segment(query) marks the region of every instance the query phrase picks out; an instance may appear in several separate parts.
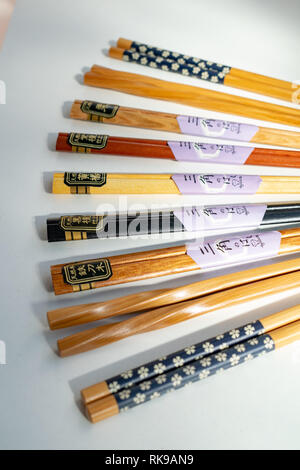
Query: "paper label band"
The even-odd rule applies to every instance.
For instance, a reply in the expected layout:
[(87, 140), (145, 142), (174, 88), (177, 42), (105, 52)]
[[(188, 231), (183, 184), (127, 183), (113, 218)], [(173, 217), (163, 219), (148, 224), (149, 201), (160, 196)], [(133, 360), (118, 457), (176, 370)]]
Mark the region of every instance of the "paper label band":
[[(117, 113), (119, 107), (118, 105), (106, 104), (93, 101), (83, 101), (81, 104), (80, 108), (83, 113), (88, 114), (91, 120), (102, 120), (101, 118), (110, 118), (114, 117)], [(93, 119), (95, 118), (99, 118), (100, 119)]]
[(206, 174), (177, 174), (172, 176), (172, 178), (180, 192), (187, 195), (189, 194), (193, 195), (198, 194), (255, 194), (260, 186), (262, 180), (259, 176), (251, 175), (222, 175), (216, 174), (212, 175)]
[(259, 130), (259, 127), (252, 125), (227, 121), (210, 119), (205, 119), (200, 117), (186, 116), (177, 116), (177, 121), (181, 131), (184, 134), (199, 136), (244, 141), (249, 142)]
[(250, 147), (233, 146), (229, 145), (221, 145), (213, 144), (176, 141), (169, 141), (168, 144), (172, 151), (177, 161), (203, 162), (205, 163), (209, 162), (214, 163), (235, 164), (240, 165), (244, 164), (254, 149)]
[(187, 245), (187, 254), (202, 268), (207, 268), (221, 265), (225, 265), (240, 262), (246, 262), (250, 260), (274, 256), (278, 254), (280, 248), (281, 238), (281, 233), (276, 231), (250, 234), (237, 237), (217, 238), (208, 240), (201, 243), (194, 243)]
[(268, 205), (234, 205), (232, 206), (198, 207), (184, 208), (173, 211), (175, 215), (183, 225), (187, 231), (196, 231), (223, 228), (246, 227), (258, 227), (262, 221)]
[(84, 263), (80, 262), (67, 265), (63, 267), (63, 275), (65, 282), (71, 285), (75, 285), (98, 281), (108, 280), (112, 275), (112, 271), (110, 263), (108, 259), (98, 259), (96, 260), (90, 260)]
[(64, 183), (68, 186), (84, 186), (86, 187), (91, 186), (95, 186), (100, 187), (106, 184), (107, 177), (107, 173), (65, 173), (64, 176)]

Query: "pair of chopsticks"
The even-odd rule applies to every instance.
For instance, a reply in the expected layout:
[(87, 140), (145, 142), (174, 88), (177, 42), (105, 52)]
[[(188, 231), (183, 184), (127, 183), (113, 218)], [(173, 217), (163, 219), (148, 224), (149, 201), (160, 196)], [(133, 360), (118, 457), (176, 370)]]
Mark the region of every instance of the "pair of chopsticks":
[(68, 172), (64, 173), (55, 173), (53, 177), (52, 192), (56, 194), (176, 194), (195, 195), (206, 194), (219, 195), (228, 194), (299, 194), (300, 190), (300, 177), (294, 176), (271, 176), (212, 174), (154, 174), (94, 173), (83, 172), (79, 173), (75, 172), (71, 173)]
[(129, 313), (146, 311), (134, 317), (120, 322), (98, 326), (66, 337), (57, 341), (60, 356), (64, 357), (88, 351), (134, 335), (167, 327), (192, 318), (230, 306), (243, 304), (257, 298), (267, 297), (279, 292), (286, 292), (299, 287), (300, 278), (299, 259), (272, 266), (262, 267), (243, 272), (226, 275), (192, 284), (184, 287), (168, 290), (161, 290), (128, 296), (102, 303), (96, 303), (60, 309), (48, 312), (48, 321), (51, 329), (64, 328)]
[(296, 204), (266, 205), (253, 204), (249, 205), (210, 206), (185, 208), (169, 211), (151, 211), (132, 214), (98, 215), (94, 214), (68, 215), (47, 219), (47, 237), (49, 242), (54, 242), (93, 239), (113, 238), (136, 235), (147, 235), (181, 232), (187, 232), (212, 230), (221, 228), (225, 231), (235, 228), (258, 227), (262, 228), (270, 226), (283, 224), (286, 226), (300, 222), (300, 206)]
[(111, 136), (94, 134), (70, 133), (59, 133), (56, 142), (56, 151), (77, 152), (85, 155), (86, 153), (141, 157), (167, 159), (177, 161), (185, 161), (207, 163), (217, 163), (243, 165), (258, 165), (280, 167), (291, 167), (300, 168), (300, 152), (289, 150), (277, 150), (265, 148), (258, 148), (227, 145), (220, 145), (205, 143), (201, 143), (182, 141), (171, 141)]
[(194, 77), (200, 79), (260, 94), (291, 102), (297, 103), (296, 96), (296, 86), (291, 82), (278, 79), (246, 71), (221, 64), (186, 55), (168, 50), (155, 47), (135, 41), (120, 38), (117, 42), (117, 47), (110, 47), (108, 56), (118, 59), (143, 65), (154, 68), (181, 74), (181, 75)]
[(300, 271), (256, 282), (242, 286), (236, 287), (199, 298), (177, 303), (171, 306), (166, 306), (145, 312), (123, 321), (103, 325), (90, 329), (82, 331), (58, 340), (57, 343), (60, 356), (64, 357), (92, 350), (121, 340), (142, 333), (144, 333), (168, 327), (204, 314), (217, 311), (219, 309), (236, 305), (240, 305), (255, 299), (266, 297), (283, 292), (287, 292), (300, 286)]
[(206, 238), (200, 243), (189, 243), (185, 245), (178, 246), (114, 256), (51, 266), (51, 274), (54, 291), (56, 295), (71, 293), (113, 285), (186, 272), (198, 271), (204, 268), (214, 268), (266, 258), (289, 253), (297, 253), (300, 249), (300, 228), (287, 229), (289, 230), (259, 232), (242, 235), (223, 235), (213, 238)]
[(192, 383), (206, 378), (217, 373), (292, 343), (300, 339), (300, 305), (263, 318), (197, 344), (189, 346), (165, 357), (126, 371), (112, 378), (81, 390), (81, 395), (88, 418), (94, 423), (102, 420)]
[(127, 126), (179, 133), (204, 137), (233, 140), (263, 144), (289, 147), (294, 148), (300, 148), (300, 133), (296, 132), (269, 128), (235, 122), (231, 122), (204, 118), (193, 116), (182, 116), (174, 114), (143, 109), (139, 109), (102, 103), (93, 101), (87, 101), (75, 100), (70, 111), (70, 117), (74, 119)]
[(119, 71), (96, 65), (93, 65), (89, 71), (84, 74), (84, 84), (91, 86), (109, 89), (149, 98), (156, 99), (160, 99), (194, 107), (256, 119), (294, 126), (300, 127), (300, 110), (295, 108), (277, 105), (247, 98), (228, 94), (189, 85), (176, 83), (158, 79), (143, 75)]

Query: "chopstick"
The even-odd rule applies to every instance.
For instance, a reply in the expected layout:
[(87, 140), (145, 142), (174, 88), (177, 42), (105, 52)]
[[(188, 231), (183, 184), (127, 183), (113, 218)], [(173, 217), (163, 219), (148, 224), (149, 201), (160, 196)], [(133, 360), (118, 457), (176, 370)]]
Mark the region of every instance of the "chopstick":
[(229, 307), (244, 304), (254, 299), (268, 297), (283, 292), (288, 292), (300, 286), (300, 270), (295, 272), (257, 281), (198, 298), (162, 307), (139, 314), (132, 318), (115, 323), (107, 324), (88, 329), (65, 337), (57, 341), (58, 350), (61, 357), (65, 357), (96, 349), (104, 346), (138, 334), (153, 331), (171, 326), (196, 317)]
[(252, 92), (259, 93), (281, 99), (286, 99), (287, 101), (296, 102), (293, 98), (295, 91), (295, 87), (292, 82), (282, 80), (250, 72), (205, 60), (158, 48), (134, 41), (119, 38), (117, 42), (117, 47), (111, 47), (109, 51), (109, 56), (121, 59), (160, 69), (191, 76), (214, 83), (218, 83)]
[(267, 227), (272, 225), (300, 223), (300, 206), (296, 204), (275, 205), (251, 204), (249, 205), (239, 205), (192, 207), (157, 212), (155, 211), (139, 212), (135, 214), (128, 214), (117, 213), (113, 215), (98, 215), (94, 214), (68, 215), (47, 219), (47, 237), (49, 242), (53, 242), (94, 239), (112, 238), (137, 235), (201, 231), (221, 229), (228, 231), (233, 228), (252, 227)]
[(299, 258), (264, 266), (245, 270), (241, 272), (233, 273), (228, 274), (171, 289), (159, 289), (141, 292), (106, 301), (65, 307), (53, 310), (47, 313), (48, 323), (51, 330), (66, 328), (100, 320), (107, 318), (144, 311), (193, 299), (234, 287), (244, 285), (256, 281), (297, 271), (299, 268)]
[(233, 235), (204, 238), (203, 242), (189, 243), (185, 245), (148, 251), (88, 260), (51, 266), (51, 274), (54, 291), (56, 295), (71, 293), (113, 285), (168, 275), (199, 270), (206, 268), (225, 266), (290, 253), (296, 253), (300, 248), (300, 229), (291, 229), (287, 230), (250, 233), (243, 235)]
[(282, 106), (242, 97), (209, 90), (198, 87), (161, 80), (143, 75), (119, 71), (103, 67), (97, 65), (93, 65), (90, 72), (85, 73), (84, 78), (84, 84), (92, 86), (115, 90), (139, 96), (170, 101), (195, 107), (257, 119), (293, 126), (300, 126), (300, 110), (290, 107)]
[(278, 313), (273, 314), (234, 329), (218, 336), (186, 347), (162, 358), (160, 358), (126, 371), (111, 378), (86, 388), (81, 391), (82, 399), (85, 405), (94, 401), (135, 386), (146, 379), (151, 380), (169, 372), (180, 369), (183, 367), (192, 363), (200, 358), (202, 359), (218, 352), (225, 351), (229, 348), (261, 335), (299, 320), (300, 318), (300, 307), (296, 306)]
[(219, 145), (207, 143), (202, 143), (182, 141), (169, 141), (123, 137), (119, 137), (95, 134), (69, 133), (59, 133), (57, 138), (56, 147), (56, 151), (74, 152), (78, 152), (85, 155), (86, 153), (155, 158), (204, 163), (215, 163), (244, 165), (258, 165), (300, 168), (300, 151), (279, 150), (264, 148), (245, 147), (232, 145)]
[[(186, 385), (203, 379), (215, 374), (225, 369), (233, 367), (237, 365), (288, 345), (300, 339), (300, 320), (294, 322), (263, 334), (227, 349), (223, 352), (219, 352), (211, 355), (204, 359), (196, 360), (189, 366), (184, 366), (168, 373), (160, 375), (152, 381), (146, 380), (137, 385), (108, 396), (90, 403), (86, 406), (86, 412), (89, 419), (94, 423), (117, 414), (122, 411), (125, 411), (147, 401), (158, 397), (168, 392), (181, 388)], [(282, 311), (283, 316), (288, 312)]]
[(74, 119), (127, 126), (179, 133), (226, 140), (226, 139), (270, 145), (274, 145), (295, 148), (300, 148), (300, 133), (291, 131), (256, 126), (242, 123), (203, 118), (202, 117), (178, 115), (150, 110), (133, 108), (85, 100), (75, 100), (70, 111), (70, 117)]
[(300, 190), (300, 177), (294, 176), (267, 176), (245, 175), (211, 174), (131, 174), (75, 172), (71, 173), (68, 172), (64, 173), (55, 173), (53, 176), (53, 184), (52, 191), (56, 194), (178, 194), (229, 194), (299, 194)]

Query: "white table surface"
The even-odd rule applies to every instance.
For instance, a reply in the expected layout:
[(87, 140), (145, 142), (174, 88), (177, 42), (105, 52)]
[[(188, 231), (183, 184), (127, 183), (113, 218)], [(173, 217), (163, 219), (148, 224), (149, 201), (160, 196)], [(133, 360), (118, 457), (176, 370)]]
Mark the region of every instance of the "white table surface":
[[(238, 119), (230, 116), (83, 86), (79, 80), (83, 70), (95, 63), (121, 70), (147, 74), (160, 78), (222, 90), (216, 86), (110, 59), (104, 53), (119, 35), (288, 80), (300, 80), (299, 51), (299, 23), (300, 5), (297, 0), (268, 2), (264, 1), (216, 0), (210, 2), (167, 0), (138, 1), (60, 0), (24, 0), (17, 3), (0, 56), (0, 79), (7, 83), (6, 105), (0, 105), (1, 161), (1, 306), (0, 339), (6, 343), (8, 364), (0, 366), (0, 447), (6, 449), (138, 449), (299, 448), (300, 402), (300, 350), (299, 343), (175, 393), (95, 425), (89, 423), (78, 408), (79, 389), (168, 352), (295, 304), (300, 301), (300, 289), (273, 297), (271, 301), (254, 301), (242, 307), (222, 310), (161, 331), (137, 336), (83, 355), (62, 359), (56, 355), (56, 339), (64, 334), (47, 331), (46, 311), (61, 306), (106, 299), (147, 288), (176, 285), (205, 277), (200, 275), (167, 278), (56, 298), (51, 289), (49, 270), (51, 264), (161, 245), (169, 239), (112, 240), (49, 244), (45, 240), (45, 222), (47, 215), (102, 210), (104, 204), (119, 205), (118, 197), (80, 197), (52, 195), (48, 189), (53, 171), (168, 172), (205, 172), (209, 166), (157, 161), (113, 156), (81, 156), (53, 152), (53, 144), (57, 131), (81, 131), (154, 138), (167, 138), (165, 133), (74, 121), (66, 117), (66, 110), (73, 99), (88, 99), (177, 113)], [(121, 199), (120, 204), (171, 205), (221, 202), (215, 199), (180, 197), (133, 197)], [(244, 173), (300, 175), (300, 170), (246, 167)], [(210, 165), (209, 171), (235, 173), (236, 167)], [(263, 201), (263, 197), (243, 197), (244, 202)], [(268, 197), (267, 201), (296, 199), (284, 195), (280, 198)], [(246, 93), (224, 87), (224, 91), (251, 96)], [(174, 135), (170, 138), (189, 140), (188, 136)]]

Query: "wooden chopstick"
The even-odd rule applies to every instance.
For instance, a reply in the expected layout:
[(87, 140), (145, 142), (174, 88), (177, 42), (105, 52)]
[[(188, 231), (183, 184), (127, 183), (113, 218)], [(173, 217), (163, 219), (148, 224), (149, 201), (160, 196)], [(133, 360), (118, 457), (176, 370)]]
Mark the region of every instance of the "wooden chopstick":
[(188, 161), (198, 163), (215, 163), (243, 165), (258, 165), (280, 167), (300, 167), (300, 152), (298, 151), (248, 147), (244, 147), (232, 145), (219, 145), (207, 143), (200, 143), (184, 141), (165, 141), (161, 140), (117, 137), (113, 136), (94, 134), (70, 133), (59, 133), (57, 138), (56, 147), (56, 151), (77, 152), (81, 155), (86, 153), (141, 157), (165, 159), (176, 161)]
[(226, 139), (270, 145), (274, 145), (295, 148), (300, 148), (300, 133), (291, 131), (262, 127), (234, 122), (224, 121), (192, 116), (182, 116), (174, 114), (142, 109), (113, 105), (92, 101), (75, 100), (70, 111), (70, 117), (74, 119), (142, 128), (179, 133), (204, 137), (209, 137), (226, 140)]
[[(229, 348), (266, 333), (294, 322), (300, 320), (300, 309), (298, 305), (297, 306), (262, 318), (261, 319), (239, 327), (218, 336), (186, 347), (162, 358), (158, 358), (147, 363), (126, 371), (111, 378), (81, 390), (82, 399), (85, 405), (94, 401), (116, 393), (128, 388), (134, 387), (145, 380), (152, 380), (171, 371), (178, 370), (185, 366), (190, 365), (200, 357), (202, 359), (216, 353), (225, 351)], [(141, 374), (143, 370), (146, 374)]]
[[(262, 81), (254, 80), (236, 75), (237, 69), (231, 73), (230, 67), (225, 67), (220, 70), (215, 70), (211, 68), (202, 69), (194, 62), (185, 61), (183, 65), (177, 62), (178, 60), (167, 58), (160, 56), (150, 56), (145, 53), (138, 52), (131, 50), (124, 49), (120, 47), (110, 47), (108, 54), (112, 58), (144, 65), (158, 69), (208, 81), (221, 84), (240, 89), (264, 95), (283, 100), (296, 103), (295, 90), (292, 83), (287, 82), (287, 87), (282, 87)], [(184, 60), (182, 54), (179, 60)], [(229, 70), (224, 73), (225, 68)]]
[(110, 89), (140, 96), (170, 101), (195, 107), (257, 119), (293, 126), (300, 126), (300, 110), (289, 107), (281, 106), (259, 101), (205, 89), (198, 87), (161, 80), (142, 75), (119, 71), (95, 65), (93, 65), (90, 72), (85, 73), (84, 78), (84, 82), (86, 85)]
[[(158, 397), (168, 392), (173, 391), (193, 382), (198, 381), (215, 374), (225, 369), (230, 368), (249, 360), (291, 344), (300, 339), (300, 320), (270, 331), (231, 347), (222, 352), (218, 352), (210, 355), (206, 358), (194, 362), (190, 364), (161, 375), (152, 381), (147, 379), (134, 386), (118, 392), (116, 383), (114, 389), (117, 393), (105, 397), (87, 404), (86, 409), (86, 413), (89, 419), (94, 423), (117, 414), (147, 401)], [(284, 311), (280, 313), (285, 316), (290, 311)], [(144, 369), (141, 370), (147, 375)]]
[(230, 235), (204, 239), (202, 243), (184, 245), (136, 253), (101, 258), (51, 266), (51, 274), (54, 291), (56, 295), (71, 293), (108, 286), (168, 275), (198, 270), (207, 267), (217, 267), (246, 262), (263, 258), (267, 258), (278, 255), (298, 252), (300, 248), (300, 229), (291, 229), (281, 231), (263, 232), (241, 235)]
[(300, 206), (296, 204), (270, 205), (250, 204), (246, 205), (239, 205), (190, 207), (174, 210), (139, 212), (135, 214), (118, 213), (111, 215), (82, 214), (78, 215), (67, 215), (47, 219), (47, 237), (49, 242), (74, 241), (92, 239), (112, 238), (142, 235), (213, 230), (222, 228), (224, 232), (229, 231), (233, 228), (260, 227), (283, 224), (287, 226), (300, 222)]
[[(231, 86), (226, 80), (234, 77), (249, 80), (253, 83), (257, 84), (260, 83), (272, 87), (284, 89), (291, 92), (293, 89), (293, 83), (288, 81), (278, 79), (259, 74), (254, 73), (218, 63), (208, 62), (202, 59), (189, 56), (163, 49), (150, 46), (146, 44), (122, 38), (119, 38), (117, 42), (117, 48), (128, 50), (152, 57), (156, 58), (158, 57), (167, 59), (178, 63), (181, 68), (187, 64), (198, 65), (201, 70), (208, 71), (212, 71), (210, 76), (199, 77), (213, 82), (214, 83), (221, 83), (223, 79), (224, 84)], [(217, 77), (213, 79), (211, 75), (215, 76), (217, 75)], [(197, 70), (193, 72), (197, 75)], [(221, 77), (217, 74), (221, 73)]]
[(55, 173), (53, 176), (53, 182), (52, 191), (56, 194), (178, 194), (224, 194), (225, 191), (228, 194), (299, 194), (300, 190), (300, 177), (294, 176), (266, 176), (244, 175), (194, 174), (182, 174), (178, 175), (162, 174), (144, 174), (90, 173), (86, 172), (74, 173)]
[(231, 306), (244, 304), (254, 299), (268, 297), (283, 292), (287, 292), (300, 286), (300, 271), (295, 272), (257, 281), (198, 298), (162, 307), (139, 314), (132, 318), (115, 323), (103, 325), (74, 334), (58, 340), (57, 343), (60, 356), (64, 357), (92, 350), (135, 335), (168, 327), (193, 318)]
[(299, 258), (264, 266), (245, 270), (241, 272), (233, 273), (228, 274), (171, 289), (159, 289), (132, 294), (103, 302), (84, 304), (61, 308), (50, 311), (47, 314), (48, 322), (50, 329), (54, 330), (62, 328), (66, 328), (100, 320), (107, 318), (144, 311), (189, 300), (230, 288), (235, 287), (268, 278), (297, 271), (299, 268)]

